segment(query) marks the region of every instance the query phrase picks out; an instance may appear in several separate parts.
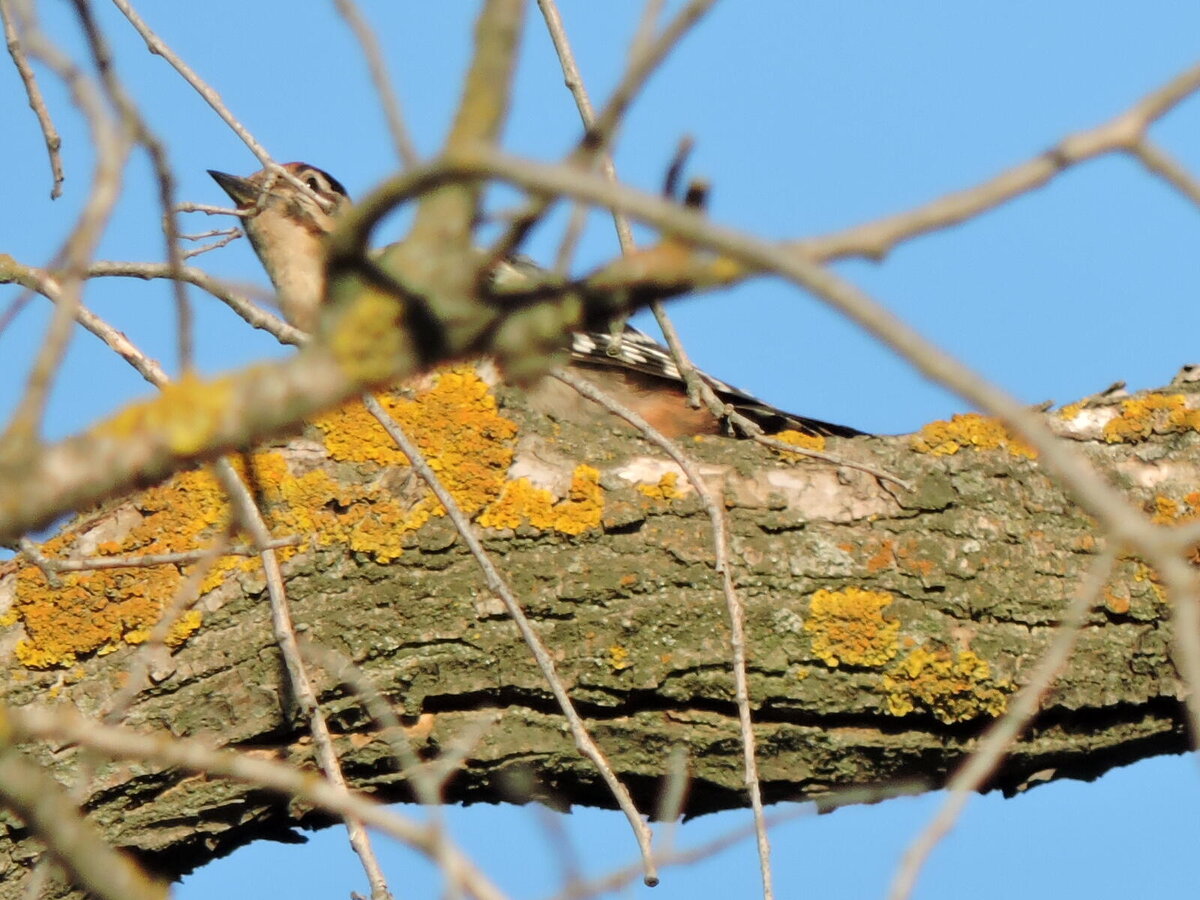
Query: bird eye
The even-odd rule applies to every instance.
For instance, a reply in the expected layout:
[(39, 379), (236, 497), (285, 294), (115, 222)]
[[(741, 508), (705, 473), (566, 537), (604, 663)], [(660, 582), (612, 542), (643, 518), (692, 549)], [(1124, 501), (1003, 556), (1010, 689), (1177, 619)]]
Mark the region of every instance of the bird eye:
[(304, 180), (307, 186), (314, 191), (320, 191), (322, 187), (317, 177), (311, 174)]

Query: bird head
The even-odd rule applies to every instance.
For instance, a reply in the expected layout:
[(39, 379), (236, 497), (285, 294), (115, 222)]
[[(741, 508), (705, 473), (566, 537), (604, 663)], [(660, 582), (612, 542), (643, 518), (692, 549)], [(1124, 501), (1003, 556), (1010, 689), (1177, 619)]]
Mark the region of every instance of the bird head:
[(339, 214), (350, 205), (350, 199), (341, 183), (323, 170), (305, 163), (285, 163), (282, 167), (308, 188), (304, 191), (277, 173), (265, 168), (245, 178), (209, 169), (210, 174), (241, 211), (247, 212), (244, 222), (245, 230), (255, 251), (276, 288), (280, 307), (288, 322), (303, 331), (312, 332), (317, 325), (319, 309), (324, 297), (326, 242)]

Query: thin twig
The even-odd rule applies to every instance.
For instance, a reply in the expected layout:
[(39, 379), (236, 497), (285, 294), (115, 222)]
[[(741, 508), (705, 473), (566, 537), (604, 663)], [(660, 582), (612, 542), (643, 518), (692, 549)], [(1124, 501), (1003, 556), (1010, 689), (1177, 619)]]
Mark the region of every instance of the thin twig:
[[(175, 179), (164, 145), (151, 128), (117, 77), (109, 48), (92, 13), (89, 0), (72, 0), (103, 85), (113, 105), (120, 114), (123, 125), (146, 150), (152, 164), (156, 179), (167, 260), (172, 272), (177, 273), (182, 269), (184, 261), (175, 209)], [(188, 373), (193, 368), (193, 317), (187, 289), (187, 282), (176, 275), (170, 281), (175, 304), (178, 363), (181, 373)]]
[(554, 373), (554, 377), (570, 386), (583, 396), (599, 404), (628, 422), (671, 457), (681, 468), (699, 496), (709, 516), (712, 528), (716, 570), (721, 578), (723, 593), (730, 622), (731, 659), (743, 752), (743, 774), (753, 813), (764, 898), (770, 900), (773, 896), (769, 842), (758, 775), (746, 664), (746, 642), (744, 628), (744, 608), (734, 585), (729, 554), (728, 525), (722, 508), (693, 463), (670, 439), (654, 428), (639, 415), (616, 401), (586, 379), (569, 371), (561, 370)]
[(56, 199), (62, 195), (62, 185), (65, 178), (61, 154), (62, 140), (56, 129), (36, 80), (36, 76), (25, 55), (8, 6), (9, 0), (0, 0), (0, 17), (3, 21), (4, 33), (9, 54), (24, 85), (29, 104), (38, 121), (47, 151), (52, 174), (52, 184), (51, 199)]
[(979, 744), (947, 783), (947, 796), (935, 817), (909, 846), (894, 877), (889, 893), (890, 900), (907, 900), (911, 895), (921, 868), (930, 853), (952, 828), (972, 795), (979, 790), (1000, 763), (1004, 755), (1025, 730), (1039, 710), (1042, 700), (1068, 661), (1086, 617), (1096, 605), (1111, 573), (1116, 556), (1111, 547), (1105, 549), (1094, 561), (1062, 617), (1049, 646), (1030, 674), (1028, 682), (1012, 699), (1005, 714), (988, 728), (979, 740)]
[(198, 212), (210, 215), (232, 216), (242, 218), (249, 218), (253, 212), (249, 209), (241, 209), (217, 205), (192, 202), (180, 202), (175, 205), (176, 211), (181, 213)]
[(472, 896), (484, 900), (503, 900), (507, 896), (478, 871), (470, 859), (442, 833), (397, 815), (381, 804), (297, 768), (294, 764), (226, 749), (216, 749), (196, 739), (162, 734), (143, 734), (128, 728), (102, 724), (83, 716), (69, 706), (61, 705), (52, 708), (26, 707), (7, 711), (16, 738), (21, 740), (38, 739), (80, 745), (112, 758), (134, 760), (140, 764), (155, 763), (213, 777), (224, 777), (301, 801), (335, 816), (358, 819), (408, 845), (435, 862), (446, 858)]
[(1143, 138), (1132, 147), (1131, 152), (1144, 166), (1149, 172), (1162, 179), (1189, 199), (1196, 206), (1200, 206), (1200, 183), (1175, 159), (1161, 147), (1147, 138)]
[[(560, 63), (565, 83), (575, 101), (585, 129), (590, 129), (595, 123), (595, 112), (579, 69), (555, 0), (537, 0)], [(618, 211), (613, 210), (612, 216), (618, 239), (623, 254), (629, 254), (636, 249), (631, 227), (627, 218)], [(610, 153), (606, 150), (600, 156), (600, 173), (611, 182), (616, 182), (616, 170)], [(635, 40), (630, 56), (631, 60), (639, 59), (648, 44)]]
[[(237, 521), (245, 528), (260, 551), (271, 608), (274, 637), (284, 659), (291, 689), (300, 712), (305, 718), (312, 736), (315, 754), (325, 778), (344, 791), (346, 784), (329, 729), (301, 656), (277, 554), (270, 546), (272, 537), (252, 494), (227, 458), (222, 458), (215, 463), (216, 474), (228, 496)], [(359, 857), (371, 887), (371, 900), (391, 900), (392, 896), (362, 821), (348, 816), (345, 822), (351, 846)]]
[(28, 456), (36, 446), (51, 388), (62, 363), (81, 301), (82, 282), (89, 258), (97, 245), (119, 196), (120, 176), (130, 149), (129, 131), (113, 119), (96, 84), (81, 71), (70, 58), (49, 41), (32, 20), (18, 22), (27, 51), (53, 71), (69, 87), (73, 103), (79, 108), (88, 124), (95, 155), (95, 165), (87, 199), (66, 241), (55, 257), (63, 262), (59, 275), (60, 295), (44, 339), (31, 368), (23, 395), (0, 442), (4, 452), (17, 459)]
[(240, 228), (213, 229), (208, 232), (180, 235), (181, 240), (196, 241), (211, 237), (219, 237), (216, 241), (183, 252), (183, 259), (190, 259), (208, 252), (224, 247), (243, 236), (241, 229)]
[(535, 660), (568, 723), (577, 748), (593, 763), (633, 829), (644, 861), (644, 881), (650, 886), (658, 881), (652, 859), (651, 834), (626, 789), (616, 776), (603, 753), (590, 736), (557, 672), (553, 659), (525, 614), (512, 591), (492, 562), (468, 519), (453, 496), (440, 481), (416, 445), (374, 397), (368, 394), (363, 397), (364, 404), (410, 461), (413, 470), (425, 481), (441, 504), (482, 571), (486, 585), (503, 603)]
[[(144, 874), (131, 859), (107, 843), (96, 824), (86, 819), (63, 787), (41, 767), (24, 757), (13, 744), (11, 731), (5, 726), (3, 744), (0, 748), (0, 797), (6, 806), (18, 815), (27, 829), (31, 830), (72, 877), (76, 883), (90, 894), (108, 900), (166, 900), (169, 892), (167, 884)], [(7, 726), (7, 716), (0, 715), (0, 720)]]
[[(217, 92), (203, 81), (190, 66), (170, 48), (138, 14), (127, 0), (111, 0), (144, 40), (150, 53), (161, 57), (176, 70), (251, 151), (255, 156), (275, 177), (283, 179), (326, 208), (327, 202), (301, 180), (275, 162), (266, 150), (228, 109)], [(269, 182), (263, 187), (269, 191)]]
[[(602, 110), (594, 119), (579, 143), (567, 158), (567, 165), (581, 171), (589, 171), (594, 161), (601, 158), (608, 151), (617, 128), (629, 106), (658, 66), (691, 28), (708, 12), (716, 0), (691, 0), (653, 41), (640, 45), (641, 55), (631, 58), (620, 81)], [(557, 195), (545, 194), (535, 198), (516, 216), (506, 232), (488, 252), (493, 262), (510, 256), (521, 244), (527, 234), (545, 213)]]
[(305, 334), (258, 305), (247, 296), (249, 289), (236, 289), (198, 268), (186, 266), (176, 275), (169, 266), (159, 263), (97, 261), (88, 268), (88, 277), (133, 277), (145, 280), (176, 277), (183, 278), (225, 303), (232, 311), (254, 328), (265, 331), (284, 343), (298, 345), (303, 344), (307, 338)]
[(227, 108), (218, 93), (211, 87), (149, 27), (127, 0), (111, 0), (144, 40), (150, 53), (161, 57), (184, 78), (187, 82), (243, 142), (265, 167), (273, 161), (266, 150)]
[(164, 676), (151, 670), (155, 658), (165, 655), (167, 649), (166, 642), (172, 628), (182, 615), (192, 608), (199, 600), (203, 583), (221, 557), (229, 552), (229, 533), (226, 529), (195, 561), (196, 565), (176, 591), (171, 601), (166, 605), (145, 642), (138, 648), (126, 669), (127, 677), (124, 684), (107, 702), (103, 720), (114, 725), (123, 719), (136, 696), (142, 691), (149, 679), (161, 680)]
[[(184, 565), (202, 561), (211, 553), (210, 549), (192, 551), (128, 556), (97, 556), (75, 559), (56, 559), (40, 555), (39, 566), (56, 573), (90, 571), (124, 568), (139, 568), (166, 565)], [(261, 549), (244, 545), (223, 547), (220, 555), (239, 556), (258, 556)], [(304, 542), (305, 538), (297, 536), (273, 540), (268, 545), (271, 550), (297, 546)]]
[(405, 167), (414, 168), (420, 164), (420, 158), (403, 119), (398, 98), (389, 78), (381, 49), (374, 30), (369, 25), (353, 0), (334, 0), (335, 7), (345, 20), (361, 46), (373, 86), (378, 94), (390, 135), (397, 155)]

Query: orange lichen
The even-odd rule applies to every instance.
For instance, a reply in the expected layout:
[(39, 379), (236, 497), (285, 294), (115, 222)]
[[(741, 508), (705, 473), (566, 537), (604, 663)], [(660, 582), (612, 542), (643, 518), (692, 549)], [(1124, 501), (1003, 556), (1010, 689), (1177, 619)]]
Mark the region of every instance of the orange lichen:
[(1179, 503), (1172, 499), (1158, 494), (1154, 499), (1154, 512), (1152, 516), (1152, 521), (1156, 524), (1169, 524), (1178, 520), (1180, 515)]
[(369, 554), (380, 562), (386, 563), (398, 558), (403, 552), (406, 535), (419, 529), (434, 515), (441, 512), (441, 505), (431, 497), (422, 499), (414, 506), (408, 508), (394, 501), (375, 498), (367, 502), (355, 503), (341, 519), (339, 533), (352, 550)]
[(1005, 426), (997, 420), (975, 413), (955, 414), (950, 421), (940, 420), (926, 424), (912, 440), (912, 446), (915, 451), (937, 455), (952, 455), (967, 447), (983, 450), (1002, 449), (1014, 455), (1029, 458), (1036, 458), (1036, 450), (1009, 432)]
[(903, 716), (916, 711), (927, 712), (946, 724), (965, 721), (982, 716), (998, 717), (1006, 710), (1008, 694), (1014, 689), (1010, 681), (992, 679), (989, 664), (971, 650), (955, 652), (917, 647), (906, 656), (883, 677), (882, 686), (886, 694), (886, 709), (893, 716)]
[(566, 500), (561, 504), (558, 519), (555, 526), (556, 530), (569, 534), (578, 534), (600, 525), (604, 509), (604, 495), (600, 483), (600, 472), (591, 466), (581, 465), (574, 470), (571, 484)]
[(522, 478), (506, 483), (500, 497), (478, 517), (479, 525), (491, 528), (515, 528), (524, 524), (546, 531), (552, 530), (571, 535), (579, 534), (600, 524), (604, 502), (602, 489), (599, 484), (599, 472), (592, 467), (581, 465), (575, 470), (567, 497), (557, 502), (549, 491), (534, 486), (526, 479)]
[[(52, 586), (37, 567), (25, 564), (18, 572), (16, 595), (5, 624), (23, 623), (26, 635), (16, 646), (17, 659), (32, 669), (72, 665), (82, 656), (112, 652), (124, 644), (144, 642), (161, 616), (164, 604), (175, 594), (191, 566), (162, 565), (111, 569), (62, 574), (59, 586)], [(124, 555), (161, 554), (195, 549), (225, 526), (228, 517), (221, 489), (206, 470), (183, 472), (164, 484), (146, 490), (132, 501), (140, 516), (120, 542), (104, 542), (105, 550)], [(167, 643), (176, 647), (201, 626), (199, 613), (183, 617), (172, 626)], [(49, 557), (63, 556), (76, 536), (66, 532), (48, 541), (41, 549)], [(243, 561), (227, 558), (216, 565), (209, 579), (228, 562), (230, 566)]]
[[(496, 401), (486, 382), (470, 367), (446, 369), (436, 377), (432, 386), (411, 399), (392, 393), (380, 394), (378, 400), (422, 451), (430, 465), (467, 514), (474, 515), (500, 495), (513, 454), (512, 444), (516, 434), (516, 424), (498, 413)], [(334, 460), (405, 466), (408, 462), (380, 424), (356, 401), (320, 418), (315, 424), (324, 432), (326, 445)]]
[[(783, 430), (771, 436), (775, 439), (784, 443), (791, 444), (803, 449), (818, 451), (823, 451), (826, 446), (826, 440), (824, 436), (806, 434), (795, 430)], [(779, 448), (773, 447), (777, 452), (787, 453)]]
[(1119, 414), (1105, 425), (1103, 433), (1105, 441), (1109, 443), (1125, 442), (1130, 443), (1148, 439), (1152, 434), (1183, 430), (1200, 430), (1200, 411), (1188, 407), (1186, 398), (1181, 394), (1152, 393), (1122, 401)]
[(921, 549), (919, 543), (910, 539), (905, 539), (896, 550), (896, 558), (900, 568), (924, 578), (931, 576), (937, 566), (934, 560), (927, 557), (919, 556)]
[(892, 601), (891, 594), (849, 587), (840, 591), (818, 590), (811, 599), (809, 613), (804, 622), (804, 630), (810, 634), (814, 654), (832, 668), (842, 664), (861, 666), (882, 666), (898, 653), (897, 640), (900, 622), (884, 619), (883, 611)]
[(1119, 594), (1115, 593), (1112, 588), (1106, 588), (1104, 594), (1104, 606), (1110, 612), (1117, 615), (1124, 615), (1130, 613), (1131, 605), (1129, 594), (1123, 592)]
[[(163, 604), (176, 594), (195, 563), (101, 569), (61, 575), (61, 585), (53, 588), (38, 569), (29, 564), (19, 569), (15, 601), (1, 625), (24, 624), (25, 636), (16, 649), (18, 660), (34, 668), (70, 665), (83, 656), (111, 652), (123, 645), (146, 641), (162, 613)], [(99, 556), (138, 556), (193, 551), (206, 545), (228, 527), (229, 513), (224, 491), (206, 468), (181, 473), (129, 499), (133, 515), (120, 539), (98, 542), (93, 552)], [(250, 474), (245, 471), (245, 456), (235, 460), (237, 471), (258, 487), (274, 535), (307, 534), (323, 544), (340, 537), (338, 517), (327, 507), (342, 498), (342, 490), (325, 473), (316, 470), (298, 478), (291, 475), (285, 458), (275, 451), (250, 456)], [(219, 586), (232, 571), (251, 571), (259, 565), (257, 557), (224, 555), (212, 563), (200, 584), (201, 595)], [(201, 626), (201, 614), (190, 611), (172, 625), (167, 637), (168, 646), (178, 646)], [(65, 532), (43, 544), (41, 552), (51, 558), (71, 556), (77, 532)], [(298, 551), (287, 546), (276, 551), (284, 560)]]
[[(598, 470), (583, 465), (575, 470), (567, 496), (558, 500), (524, 482), (507, 482), (516, 432), (516, 424), (501, 416), (486, 383), (471, 369), (453, 369), (436, 376), (429, 387), (409, 397), (396, 392), (381, 395), (379, 400), (421, 448), (433, 468), (469, 516), (485, 512), (484, 524), (509, 528), (525, 520), (539, 528), (575, 535), (599, 526), (605, 503)], [(238, 457), (238, 471), (254, 486), (274, 536), (306, 536), (310, 546), (345, 545), (385, 563), (399, 556), (411, 533), (444, 511), (430, 492), (378, 490), (388, 470), (408, 463), (382, 428), (359, 403), (351, 403), (316, 422), (334, 462), (355, 464), (364, 481), (343, 483), (321, 467), (295, 475), (286, 456), (273, 450)], [(18, 570), (16, 597), (2, 624), (23, 624), (26, 633), (16, 648), (17, 658), (30, 667), (68, 666), (89, 655), (108, 652), (148, 639), (165, 603), (178, 592), (194, 563), (100, 570), (61, 575), (59, 584), (51, 587), (39, 569), (27, 564)], [(129, 514), (119, 536), (97, 542), (87, 553), (125, 556), (194, 551), (226, 531), (230, 518), (223, 489), (205, 468), (184, 472), (125, 501)], [(181, 453), (202, 443), (216, 408), (204, 405), (193, 383), (185, 380), (168, 392), (180, 417), (160, 398), (133, 408), (100, 428), (121, 434), (149, 428), (164, 430)], [(254, 570), (259, 564), (256, 556), (225, 556), (214, 562), (200, 585), (201, 594), (217, 587), (231, 572)], [(40, 548), (49, 558), (78, 555), (78, 532), (65, 532)], [(200, 614), (190, 612), (173, 625), (166, 642), (176, 647), (200, 626)], [(300, 548), (288, 547), (275, 551), (286, 560)]]
[(892, 568), (896, 563), (896, 558), (893, 540), (885, 539), (879, 543), (878, 550), (869, 557), (866, 563), (867, 571), (874, 574), (888, 568)]
[(679, 499), (684, 495), (678, 486), (678, 472), (670, 471), (663, 474), (656, 484), (648, 484), (644, 483), (636, 485), (636, 490), (648, 497), (655, 500), (667, 501)]
[(478, 523), (484, 527), (502, 529), (513, 529), (525, 523), (545, 531), (552, 527), (555, 498), (548, 490), (536, 487), (524, 477), (506, 483), (500, 497), (479, 516)]

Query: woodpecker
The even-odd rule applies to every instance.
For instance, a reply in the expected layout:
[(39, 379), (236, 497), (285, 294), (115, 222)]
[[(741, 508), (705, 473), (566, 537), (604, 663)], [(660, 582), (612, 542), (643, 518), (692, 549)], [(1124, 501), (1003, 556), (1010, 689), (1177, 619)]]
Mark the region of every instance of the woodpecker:
[[(316, 328), (325, 287), (325, 240), (339, 215), (351, 202), (344, 185), (328, 173), (307, 163), (293, 162), (282, 167), (308, 188), (312, 195), (265, 168), (245, 178), (209, 169), (209, 174), (240, 209), (248, 213), (243, 219), (244, 230), (277, 291), (280, 309), (290, 325), (310, 333)], [(721, 433), (723, 423), (705, 408), (695, 409), (688, 401), (685, 382), (669, 350), (641, 331), (627, 325), (619, 336), (600, 332), (578, 332), (571, 335), (571, 366), (593, 380), (608, 393), (670, 437)], [(698, 369), (697, 373), (722, 401), (760, 425), (768, 435), (790, 428), (811, 435), (849, 437), (864, 434), (855, 429), (785, 412)], [(554, 414), (565, 415), (562, 391), (546, 386), (539, 392)], [(533, 264), (522, 258), (503, 261), (491, 275), (497, 280)]]

